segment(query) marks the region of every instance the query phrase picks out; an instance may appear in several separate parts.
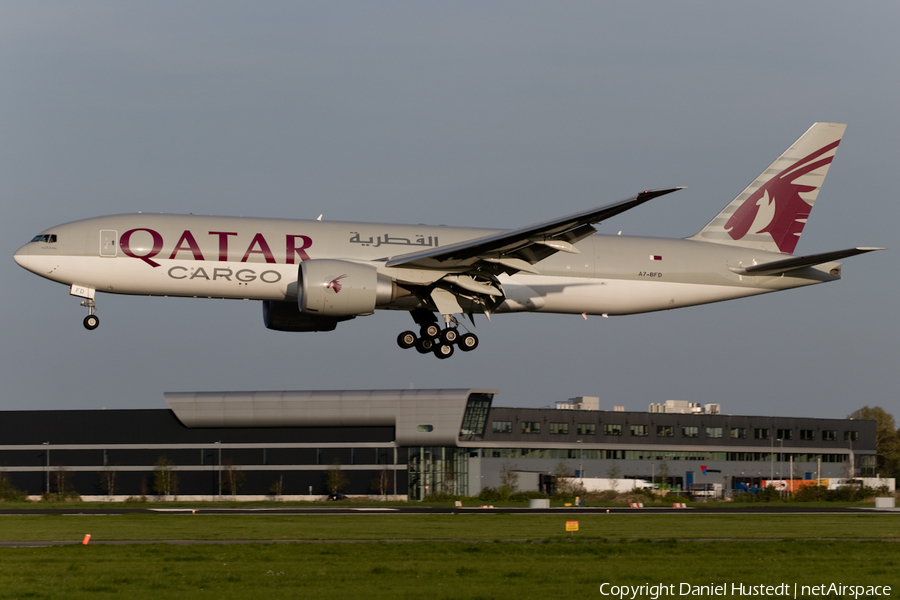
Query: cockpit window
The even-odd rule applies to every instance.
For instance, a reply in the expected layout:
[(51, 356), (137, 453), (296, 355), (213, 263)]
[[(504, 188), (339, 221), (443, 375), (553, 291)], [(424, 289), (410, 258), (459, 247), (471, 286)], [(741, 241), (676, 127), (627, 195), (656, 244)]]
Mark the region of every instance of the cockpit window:
[(56, 243), (57, 241), (57, 234), (45, 234), (43, 235), (38, 235), (33, 238), (30, 242)]

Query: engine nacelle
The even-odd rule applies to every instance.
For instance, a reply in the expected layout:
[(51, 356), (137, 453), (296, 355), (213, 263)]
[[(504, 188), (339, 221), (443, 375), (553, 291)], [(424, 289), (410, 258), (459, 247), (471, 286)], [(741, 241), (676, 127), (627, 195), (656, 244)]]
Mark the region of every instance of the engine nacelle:
[(300, 332), (323, 331), (331, 331), (335, 329), (338, 322), (348, 320), (355, 317), (339, 317), (319, 316), (301, 313), (297, 304), (293, 302), (273, 301), (263, 301), (263, 315), (266, 328), (277, 331)]
[(364, 315), (373, 313), (376, 306), (387, 305), (396, 298), (396, 286), (390, 277), (378, 273), (375, 267), (343, 260), (323, 259), (302, 261), (299, 271), (299, 291), (298, 304), (301, 312), (310, 315), (335, 317)]

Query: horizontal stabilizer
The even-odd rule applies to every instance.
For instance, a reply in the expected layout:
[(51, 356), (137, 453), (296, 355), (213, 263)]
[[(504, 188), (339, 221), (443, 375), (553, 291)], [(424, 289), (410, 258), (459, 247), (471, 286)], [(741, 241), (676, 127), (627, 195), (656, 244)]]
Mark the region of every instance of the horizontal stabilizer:
[(738, 274), (760, 276), (777, 274), (834, 261), (856, 255), (884, 249), (875, 247), (859, 247), (812, 255), (793, 257), (782, 260), (744, 267), (729, 267), (730, 270)]

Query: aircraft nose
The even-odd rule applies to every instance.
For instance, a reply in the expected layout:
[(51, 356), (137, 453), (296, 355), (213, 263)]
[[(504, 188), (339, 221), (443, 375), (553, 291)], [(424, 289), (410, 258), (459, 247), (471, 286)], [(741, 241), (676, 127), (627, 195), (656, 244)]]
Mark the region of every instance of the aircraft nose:
[(26, 250), (26, 246), (23, 246), (15, 252), (14, 257), (15, 262), (25, 269), (29, 270), (29, 263), (30, 253)]

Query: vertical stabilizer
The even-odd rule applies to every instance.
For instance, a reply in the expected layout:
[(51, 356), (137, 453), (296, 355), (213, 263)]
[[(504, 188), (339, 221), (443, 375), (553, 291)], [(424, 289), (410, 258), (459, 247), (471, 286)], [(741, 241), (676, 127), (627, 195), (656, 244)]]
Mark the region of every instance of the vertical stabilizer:
[(704, 228), (689, 239), (716, 243), (750, 247), (789, 254), (793, 253), (847, 125), (834, 123), (816, 123), (791, 146)]

